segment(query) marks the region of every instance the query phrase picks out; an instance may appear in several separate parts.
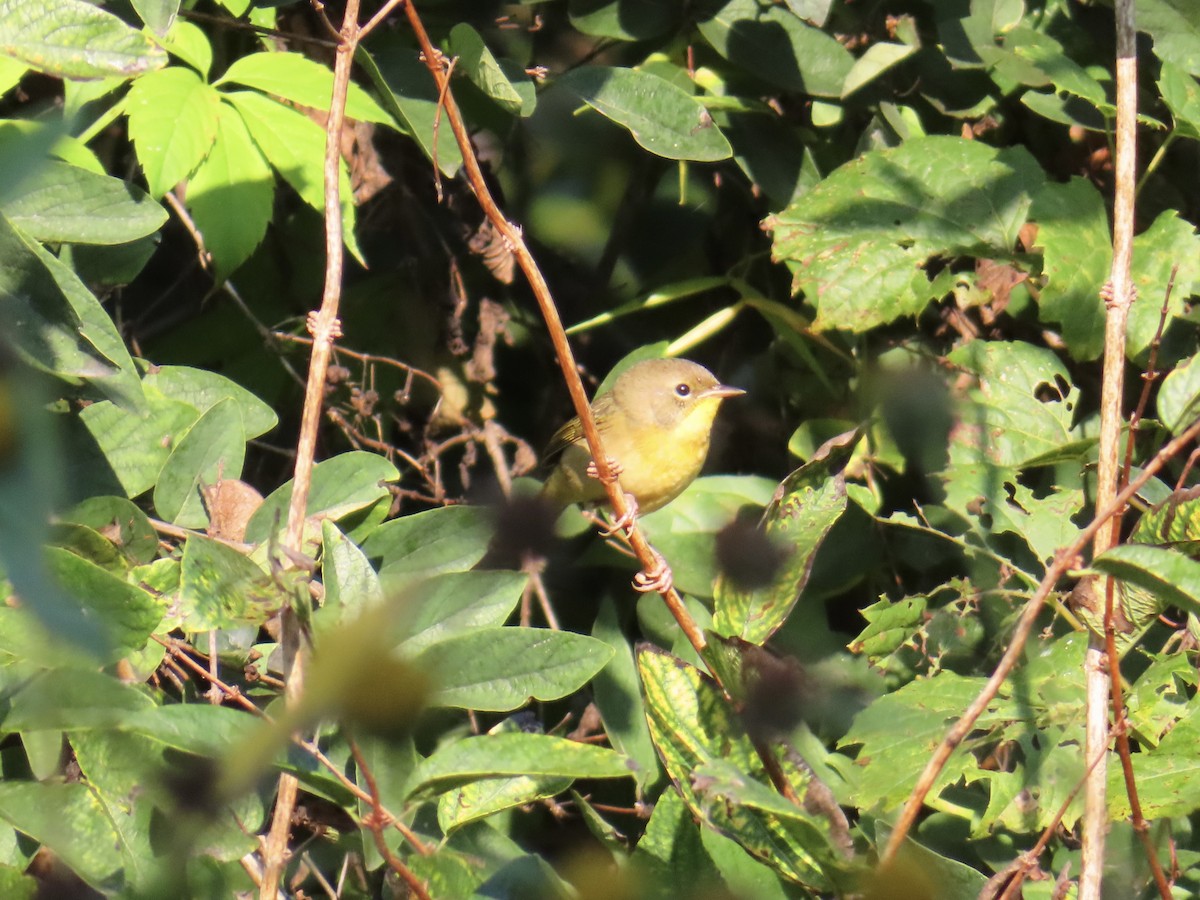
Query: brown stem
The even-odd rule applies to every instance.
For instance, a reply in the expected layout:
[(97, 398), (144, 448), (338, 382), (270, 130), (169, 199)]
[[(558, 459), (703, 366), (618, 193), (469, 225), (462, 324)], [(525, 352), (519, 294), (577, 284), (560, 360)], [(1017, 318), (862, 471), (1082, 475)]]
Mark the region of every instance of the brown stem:
[(376, 782), (355, 741), (350, 740), (349, 744), (358, 770), (366, 780), (371, 800), (372, 812), (363, 819), (363, 823), (371, 833), (378, 851), (391, 868), (404, 880), (411, 894), (419, 900), (432, 900), (422, 881), (400, 860), (393, 854), (388, 846), (383, 833), (388, 821), (387, 815), (383, 810)]
[[(339, 329), (338, 318), (343, 272), (343, 236), (339, 179), (341, 135), (352, 64), (359, 37), (358, 22), (359, 0), (347, 0), (335, 59), (333, 88), (327, 122), (324, 166), (326, 255), (325, 282), (320, 310), (309, 322), (314, 339), (306, 387), (284, 546), (295, 552), (299, 551), (310, 488), (324, 388), (332, 347)], [(283, 772), (279, 778), (275, 808), (270, 828), (263, 845), (264, 870), (259, 900), (273, 898), (286, 860), (288, 839), (298, 787), (296, 777)], [(288, 605), (281, 613), (281, 643), (287, 668), (286, 697), (289, 704), (295, 707), (303, 691), (307, 664), (306, 642), (294, 612)]]
[(1098, 532), (1120, 508), (1160, 471), (1167, 463), (1200, 434), (1200, 419), (1196, 419), (1184, 432), (1165, 445), (1144, 468), (1141, 474), (1118, 494), (1114, 502), (1093, 519), (1067, 549), (1058, 553), (1020, 615), (1007, 649), (983, 688), (935, 749), (903, 807), (881, 858), (881, 866), (893, 860), (916, 820), (924, 800), (950, 756), (968, 734), (1009, 675), (1020, 657), (1038, 616), (1054, 585), (1073, 565)]
[[(485, 214), (509, 245), (528, 281), (547, 326), (574, 409), (580, 420), (586, 442), (597, 469), (600, 482), (605, 486), (614, 514), (621, 519), (627, 511), (627, 501), (618, 481), (614, 478), (591, 412), (589, 401), (578, 374), (577, 366), (549, 288), (525, 242), (520, 229), (509, 222), (492, 197), (472, 147), (466, 127), (448, 82), (441, 54), (433, 47), (413, 2), (407, 2), (404, 8), (423, 55), (425, 63), (443, 96), (446, 115), (460, 149), (467, 177)], [(670, 588), (661, 592), (664, 601), (694, 648), (700, 653), (706, 648), (706, 640), (675, 590)], [(656, 555), (635, 523), (630, 530), (630, 543), (644, 569), (653, 570), (659, 563)]]
[[(1116, 0), (1115, 11), (1117, 38), (1117, 103), (1113, 246), (1113, 257), (1110, 275), (1101, 415), (1097, 507), (1108, 507), (1117, 491), (1121, 467), (1119, 463), (1126, 329), (1129, 308), (1135, 300), (1131, 278), (1136, 188), (1137, 65), (1134, 0)], [(1103, 636), (1091, 635), (1086, 663), (1088, 704), (1085, 751), (1089, 759), (1104, 749), (1109, 739), (1108, 711), (1111, 703), (1117, 746), (1134, 825), (1161, 896), (1168, 900), (1172, 894), (1151, 842), (1138, 797), (1127, 736), (1114, 614), (1116, 585), (1109, 576), (1105, 579)], [(1079, 884), (1079, 900), (1100, 900), (1107, 828), (1107, 766), (1099, 765), (1088, 772), (1082, 828), (1082, 868)], [(1097, 556), (1119, 543), (1123, 504), (1096, 534), (1093, 554)]]

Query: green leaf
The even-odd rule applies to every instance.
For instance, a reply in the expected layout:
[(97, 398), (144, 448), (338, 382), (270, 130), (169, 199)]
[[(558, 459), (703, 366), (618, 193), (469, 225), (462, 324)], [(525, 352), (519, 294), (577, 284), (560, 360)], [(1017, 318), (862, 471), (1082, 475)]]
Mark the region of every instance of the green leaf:
[(1171, 112), (1177, 133), (1200, 141), (1200, 86), (1195, 79), (1176, 66), (1168, 62), (1162, 62), (1158, 85), (1161, 96)]
[(404, 608), (401, 620), (402, 649), (405, 653), (412, 654), (468, 630), (489, 626), (500, 626), (508, 619), (518, 604), (528, 582), (526, 573), (503, 571), (445, 571), (406, 586), (399, 595)]
[(730, 0), (711, 17), (698, 23), (699, 31), (717, 52), (744, 71), (784, 89), (820, 97), (840, 97), (854, 62), (852, 55), (831, 36), (805, 23), (791, 10), (772, 4), (761, 4), (755, 0)]
[(154, 505), (159, 515), (168, 521), (186, 528), (202, 528), (208, 525), (209, 519), (203, 491), (223, 480), (240, 478), (244, 458), (246, 439), (239, 409), (233, 401), (226, 399), (215, 404), (190, 427), (172, 451), (159, 474), (154, 493)]
[(216, 137), (220, 95), (191, 69), (176, 66), (145, 75), (135, 81), (126, 99), (130, 137), (133, 141), (152, 196), (161, 197), (194, 172), (209, 152)]
[(218, 277), (232, 273), (251, 256), (264, 237), (273, 212), (274, 180), (270, 167), (252, 140), (241, 116), (227, 104), (220, 104), (218, 111), (217, 134), (211, 150), (189, 181), (187, 193), (188, 206), (204, 239), (204, 247), (211, 253)]
[(1189, 308), (1188, 297), (1194, 295), (1200, 287), (1200, 238), (1194, 225), (1173, 210), (1166, 210), (1159, 214), (1150, 226), (1135, 237), (1133, 246), (1134, 260), (1132, 279), (1140, 301), (1134, 303), (1130, 309), (1127, 330), (1127, 354), (1130, 358), (1145, 359), (1157, 331), (1168, 284), (1176, 267), (1175, 282), (1168, 308), (1167, 328), (1172, 324), (1172, 317), (1185, 315)]
[(1043, 271), (1047, 282), (1038, 297), (1042, 321), (1061, 323), (1063, 338), (1075, 359), (1090, 360), (1098, 356), (1104, 346), (1105, 308), (1097, 289), (1107, 280), (1111, 263), (1111, 240), (1105, 203), (1096, 188), (1087, 179), (1075, 177), (1065, 184), (1045, 183), (1035, 196), (1029, 217), (1038, 223), (1037, 242), (1043, 253)]
[(573, 693), (589, 681), (612, 657), (614, 651), (599, 640), (570, 632), (518, 627), (486, 627), (448, 637), (426, 648), (411, 659), (412, 665), (428, 675), (437, 685), (429, 700), (431, 705), (500, 712), (513, 710), (525, 705), (531, 698), (540, 701), (555, 700)]
[(51, 525), (49, 539), (51, 545), (65, 549), (85, 559), (118, 576), (123, 576), (129, 567), (128, 561), (120, 554), (115, 545), (96, 530), (76, 523), (56, 522)]
[(119, 843), (119, 835), (103, 809), (95, 793), (82, 783), (65, 784), (6, 781), (0, 784), (0, 816), (18, 830), (54, 851), (68, 867), (94, 888), (114, 890), (120, 886), (120, 861), (111, 848)]
[(784, 817), (738, 800), (709, 799), (705, 793), (710, 782), (693, 777), (702, 766), (727, 766), (728, 779), (772, 791), (763, 763), (720, 688), (699, 670), (656, 648), (642, 644), (637, 654), (651, 734), (670, 778), (694, 816), (736, 840), (748, 852), (786, 878), (818, 891), (830, 891), (845, 880), (847, 862), (833, 835), (846, 825), (823, 819), (819, 810), (804, 805), (824, 788), (815, 778), (808, 777), (793, 785), (803, 805), (792, 807), (796, 814)]
[(970, 406), (960, 413), (961, 428), (955, 435), (956, 445), (971, 449), (979, 458), (997, 466), (1017, 468), (1058, 458), (1056, 454), (1073, 439), (1072, 426), (1079, 393), (1070, 380), (1068, 371), (1051, 350), (1020, 342), (979, 342), (968, 343), (947, 356), (951, 363), (977, 376), (979, 387), (968, 392)]
[(1194, 356), (1170, 372), (1163, 381), (1157, 395), (1156, 402), (1159, 419), (1176, 436), (1195, 420), (1200, 413), (1200, 356)]
[(450, 53), (457, 58), (456, 71), (461, 72), (487, 96), (510, 113), (527, 115), (533, 111), (523, 112), (523, 98), (508, 78), (499, 63), (478, 32), (464, 21), (455, 25), (450, 32)]
[(856, 60), (847, 75), (841, 93), (841, 98), (846, 98), (916, 52), (918, 48), (914, 46), (880, 41), (870, 45), (864, 54)]
[(161, 67), (166, 64), (166, 54), (144, 35), (122, 22), (118, 17), (83, 0), (49, 0), (43, 3), (31, 4), (15, 0), (0, 0), (0, 53), (15, 57), (31, 67), (58, 78), (98, 78), (116, 75), (130, 76)]
[(1149, 592), (1155, 600), (1158, 612), (1169, 606), (1177, 606), (1193, 614), (1200, 614), (1200, 563), (1173, 549), (1145, 544), (1124, 544), (1110, 549), (1092, 562), (1092, 568)]
[(652, 153), (670, 159), (710, 162), (730, 158), (733, 150), (703, 106), (693, 97), (667, 80), (648, 72), (629, 69), (597, 66), (584, 66), (573, 70), (558, 79), (557, 86), (569, 91), (606, 117), (627, 128), (640, 146)]
[(1137, 0), (1136, 27), (1152, 36), (1155, 54), (1160, 59), (1181, 67), (1193, 75), (1200, 76), (1200, 55), (1196, 52), (1200, 44), (1200, 9), (1190, 0)]
[(639, 768), (638, 785), (643, 789), (658, 779), (660, 769), (657, 755), (650, 736), (633, 652), (617, 621), (616, 604), (604, 602), (593, 625), (592, 636), (608, 645), (614, 652), (612, 659), (592, 680), (593, 699), (600, 713), (606, 733), (612, 746), (636, 762)]
[[(354, 512), (370, 506), (389, 494), (382, 482), (398, 480), (399, 475), (394, 465), (385, 458), (376, 454), (359, 451), (353, 451), (335, 456), (314, 465), (306, 513), (306, 519), (319, 515), (336, 521)], [(271, 533), (285, 527), (293, 486), (292, 481), (288, 481), (264, 500), (247, 524), (246, 541), (254, 543), (265, 541)]]
[[(1200, 731), (1193, 702), (1187, 716), (1177, 723), (1157, 747), (1150, 751), (1134, 754), (1132, 760), (1142, 814), (1149, 818), (1162, 818), (1190, 815), (1200, 804), (1200, 799), (1194, 790), (1195, 780), (1200, 772), (1200, 759), (1195, 752), (1200, 740)], [(1109, 772), (1108, 804), (1110, 817), (1116, 820), (1130, 816), (1128, 796), (1119, 766)]]
[(12, 693), (11, 704), (3, 719), (3, 728), (12, 731), (74, 731), (121, 726), (130, 713), (155, 707), (154, 702), (140, 689), (122, 683), (115, 678), (93, 670), (52, 669), (40, 672), (27, 680)]
[(161, 46), (173, 55), (194, 68), (207, 81), (212, 63), (212, 46), (203, 30), (193, 23), (183, 19), (176, 19), (167, 33), (160, 41)]
[(1200, 556), (1200, 500), (1194, 488), (1171, 492), (1164, 501), (1146, 511), (1138, 521), (1129, 538), (1131, 542), (1151, 544), (1173, 545), (1190, 556)]
[(561, 793), (571, 785), (571, 779), (548, 776), (538, 777), (518, 776), (510, 778), (484, 778), (445, 793), (439, 797), (437, 808), (438, 824), (447, 835), (463, 826), (505, 810), (534, 803)]
[(29, 365), (63, 378), (82, 378), (102, 383), (120, 371), (84, 335), (85, 327), (72, 301), (80, 301), (73, 291), (71, 297), (66, 296), (54, 277), (62, 268), (60, 263), (52, 274), (43, 261), (44, 250), (33, 242), (29, 242), (0, 215), (0, 257), (5, 263), (0, 269), (0, 317), (8, 324), (5, 333), (10, 344)]
[[(444, 177), (454, 177), (463, 163), (461, 154), (445, 115), (438, 112), (439, 96), (432, 76), (411, 48), (397, 42), (369, 54), (360, 48), (355, 58), (371, 78), (385, 106), (416, 142), (428, 159), (435, 160), (438, 168)], [(433, 148), (436, 135), (436, 154)], [(435, 121), (439, 127), (435, 133)]]
[[(968, 678), (943, 670), (935, 676), (914, 681), (876, 700), (856, 716), (850, 729), (838, 744), (842, 747), (861, 745), (858, 760), (887, 759), (887, 765), (863, 766), (853, 790), (853, 803), (862, 807), (896, 808), (904, 802), (921, 772), (948, 729), (980, 692), (984, 684), (984, 678)], [(980, 770), (979, 763), (966, 747), (960, 745), (953, 752), (934, 784), (931, 796), (935, 798), (965, 775), (969, 780)], [(1019, 707), (1013, 700), (1011, 686), (1006, 684), (988, 705), (977, 722), (977, 729), (987, 729), (1021, 718)]]
[(384, 602), (383, 591), (377, 574), (362, 551), (354, 544), (331, 522), (327, 520), (322, 523), (321, 581), (325, 591), (324, 602), (315, 615), (317, 623), (344, 621), (366, 607), (376, 606)]
[(171, 28), (174, 22), (180, 6), (180, 0), (131, 0), (133, 6), (142, 20), (154, 33), (160, 37), (166, 34)]
[(214, 371), (184, 366), (155, 366), (145, 377), (145, 383), (158, 389), (164, 397), (192, 406), (199, 413), (207, 412), (218, 403), (227, 399), (233, 402), (241, 415), (247, 439), (255, 438), (273, 429), (278, 422), (277, 414), (270, 406), (236, 382)]
[(140, 189), (115, 178), (96, 174), (76, 166), (48, 159), (32, 177), (22, 180), (15, 189), (7, 193), (0, 211), (23, 232), (40, 241), (112, 245), (128, 242), (155, 232), (166, 222), (167, 213)]
[(192, 406), (167, 398), (149, 383), (144, 387), (147, 407), (142, 414), (131, 414), (109, 401), (94, 403), (80, 411), (79, 417), (99, 450), (101, 463), (107, 464), (128, 498), (136, 497), (153, 487), (160, 471), (180, 437), (200, 415)]
[(77, 333), (104, 357), (104, 361), (113, 367), (101, 377), (88, 378), (99, 390), (128, 412), (139, 412), (145, 409), (145, 398), (137, 370), (113, 321), (98, 300), (66, 265), (38, 243), (23, 239), (26, 246), (38, 259), (48, 272), (56, 287), (78, 318)]
[[(936, 900), (976, 900), (987, 888), (988, 878), (977, 869), (949, 856), (939, 854), (909, 838), (902, 844), (899, 856), (900, 866), (877, 869), (868, 880), (869, 890), (882, 892), (885, 896), (898, 883), (903, 883), (902, 890), (920, 890), (925, 887), (935, 892)], [(876, 847), (886, 846), (892, 831), (890, 825), (882, 820), (876, 820), (874, 831)], [(909, 879), (904, 882), (897, 882), (899, 878)]]
[[(332, 98), (333, 72), (324, 65), (297, 53), (285, 52), (261, 52), (240, 57), (233, 62), (214, 86), (230, 83), (240, 84), (318, 110), (328, 111)], [(350, 82), (344, 113), (348, 118), (393, 126), (393, 119), (359, 85)]]
[(142, 272), (159, 246), (159, 235), (155, 234), (122, 244), (107, 246), (82, 244), (68, 245), (60, 248), (59, 258), (82, 281), (96, 291), (100, 291), (127, 286)]
[(943, 295), (950, 287), (922, 271), (934, 259), (969, 255), (978, 258), (1010, 258), (1032, 198), (1045, 176), (1024, 148), (995, 149), (978, 142), (943, 136), (912, 139), (893, 149), (871, 152), (841, 167), (787, 209), (766, 221), (774, 236), (773, 253), (793, 271), (793, 288), (818, 308), (814, 328), (860, 331), (923, 311), (929, 301)]
[(135, 650), (142, 647), (162, 619), (167, 604), (139, 587), (132, 585), (101, 568), (64, 549), (49, 546), (46, 550), (46, 557), (51, 571), (65, 590), (82, 602), (82, 614), (98, 621), (119, 653), (106, 659), (111, 662), (120, 657), (122, 650)]
[(124, 497), (106, 496), (96, 496), (83, 501), (59, 516), (61, 521), (80, 524), (100, 531), (130, 560), (137, 563), (148, 563), (156, 557), (158, 546), (158, 537), (144, 512)]
[(269, 574), (239, 551), (220, 542), (195, 534), (189, 536), (184, 546), (180, 587), (180, 600), (185, 629), (196, 632), (238, 627), (247, 624), (261, 624), (286, 602), (286, 595)]
[[(698, 829), (687, 807), (676, 792), (668, 790), (662, 793), (654, 808), (642, 838), (638, 842), (631, 858), (635, 870), (646, 879), (641, 896), (655, 900), (700, 895), (707, 891), (727, 890), (713, 861), (705, 849)], [(760, 896), (735, 894), (731, 896)]]
[(570, 0), (568, 7), (571, 24), (585, 34), (625, 41), (640, 41), (663, 36), (679, 24), (684, 14), (684, 4), (678, 0)]
[(1006, 32), (1004, 36), (1004, 45), (1018, 57), (1031, 63), (1053, 84), (1056, 90), (1085, 100), (1097, 108), (1106, 111), (1111, 108), (1108, 103), (1104, 87), (1085, 69), (1068, 56), (1060, 43), (1048, 35), (1026, 26), (1019, 26)]
[(380, 572), (385, 581), (407, 581), (444, 572), (463, 571), (472, 567), (483, 557), (492, 534), (492, 522), (484, 509), (467, 506), (450, 506), (401, 517), (386, 523), (371, 534), (363, 544), (363, 550), (370, 557), (381, 561)]
[(736, 636), (755, 644), (762, 644), (783, 624), (802, 595), (817, 552), (832, 527), (845, 511), (848, 503), (842, 470), (859, 440), (855, 437), (794, 471), (785, 479), (764, 514), (758, 537), (787, 553), (768, 587), (753, 589), (741, 586), (728, 572), (719, 578), (715, 592), (714, 629), (723, 636)]
[(885, 597), (859, 611), (869, 623), (848, 646), (853, 653), (866, 655), (875, 665), (880, 666), (890, 656), (909, 644), (921, 630), (926, 621), (927, 598), (918, 596), (904, 598), (894, 601)]
[(409, 787), (410, 797), (438, 794), (457, 786), (482, 779), (503, 776), (555, 776), (565, 778), (624, 778), (632, 775), (628, 760), (613, 750), (541, 734), (517, 733), (468, 737), (443, 746), (422, 762), (412, 777)]
[[(323, 215), (325, 206), (323, 172), (326, 137), (324, 129), (301, 113), (255, 92), (225, 92), (221, 95), (232, 103), (243, 119), (256, 145), (272, 166), (312, 209)], [(355, 232), (355, 211), (351, 186), (345, 160), (339, 157), (339, 195), (341, 205), (344, 243), (356, 260), (363, 261)]]
[[(479, 779), (442, 794), (438, 799), (437, 810), (438, 824), (447, 835), (457, 828), (504, 810), (554, 796), (566, 790), (571, 785), (571, 779), (553, 776), (532, 777), (528, 776)], [(520, 726), (514, 717), (504, 720), (488, 732), (489, 735), (520, 733)]]
[(220, 756), (245, 743), (248, 729), (255, 728), (261, 720), (242, 710), (203, 703), (187, 703), (147, 708), (127, 716), (122, 725), (122, 730), (142, 735), (167, 746), (193, 754), (208, 756)]

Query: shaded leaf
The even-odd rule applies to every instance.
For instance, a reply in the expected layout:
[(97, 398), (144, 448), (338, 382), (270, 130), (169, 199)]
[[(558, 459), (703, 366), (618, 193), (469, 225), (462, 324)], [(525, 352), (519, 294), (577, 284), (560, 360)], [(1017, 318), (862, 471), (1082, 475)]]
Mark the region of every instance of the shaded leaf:
[(785, 89), (823, 97), (839, 97), (855, 60), (834, 38), (802, 21), (792, 10), (773, 4), (761, 4), (755, 0), (730, 0), (711, 17), (698, 22), (700, 33), (721, 55), (744, 70)]
[(510, 711), (525, 705), (531, 698), (540, 701), (555, 700), (575, 692), (594, 676), (612, 657), (614, 651), (602, 642), (586, 636), (569, 632), (517, 627), (485, 627), (448, 637), (429, 646), (412, 658), (412, 665), (426, 673), (436, 685), (429, 702), (433, 705), (458, 707), (486, 711)]
[(182, 527), (206, 527), (209, 517), (202, 491), (225, 479), (236, 479), (241, 475), (246, 439), (239, 410), (233, 400), (225, 399), (213, 405), (187, 430), (164, 464), (158, 478), (154, 493), (154, 504), (159, 516)]
[(767, 541), (788, 553), (770, 584), (758, 589), (747, 589), (726, 576), (718, 578), (715, 594), (714, 629), (723, 636), (736, 636), (756, 645), (765, 642), (784, 622), (802, 595), (816, 554), (829, 531), (847, 508), (847, 498), (842, 470), (854, 449), (859, 435), (855, 433), (850, 439), (811, 460), (786, 478), (764, 513), (761, 528)]
[(481, 779), (502, 776), (556, 776), (566, 778), (624, 778), (632, 775), (628, 759), (612, 750), (541, 734), (518, 733), (468, 737), (443, 746), (421, 763), (412, 777), (409, 787), (410, 796), (437, 794), (454, 787)]
[[(317, 516), (337, 520), (371, 505), (389, 494), (382, 482), (396, 480), (399, 476), (395, 466), (380, 455), (359, 451), (352, 451), (335, 456), (314, 465), (305, 518)], [(255, 543), (266, 540), (269, 534), (285, 526), (293, 485), (289, 480), (264, 500), (247, 525), (246, 540)]]
[(627, 128), (640, 146), (652, 153), (670, 159), (709, 162), (729, 158), (733, 150), (703, 106), (692, 96), (659, 76), (644, 71), (596, 66), (584, 66), (573, 70), (558, 79), (557, 86), (571, 92), (606, 117)]
[(1105, 310), (1097, 289), (1107, 279), (1111, 262), (1111, 240), (1104, 200), (1088, 180), (1076, 177), (1065, 184), (1049, 183), (1043, 185), (1035, 197), (1029, 216), (1038, 223), (1037, 244), (1043, 252), (1046, 283), (1038, 298), (1043, 320), (1061, 324), (1063, 337), (1075, 359), (1093, 360), (1103, 349)]
[(22, 180), (16, 188), (6, 193), (1, 209), (11, 222), (31, 237), (41, 241), (112, 245), (128, 242), (155, 232), (165, 223), (167, 215), (164, 209), (152, 200), (140, 189), (115, 178), (97, 174), (67, 163), (49, 160), (40, 167), (33, 177)]

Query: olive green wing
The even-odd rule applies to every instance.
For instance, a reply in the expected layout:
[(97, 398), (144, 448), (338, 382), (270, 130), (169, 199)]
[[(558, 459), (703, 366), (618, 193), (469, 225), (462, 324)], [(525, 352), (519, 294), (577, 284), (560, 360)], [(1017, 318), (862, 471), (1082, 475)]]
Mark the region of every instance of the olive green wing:
[[(570, 445), (583, 442), (584, 438), (582, 423), (578, 417), (573, 417), (553, 435), (542, 454), (541, 463), (545, 465), (550, 464)], [(605, 393), (594, 400), (591, 405), (593, 416), (602, 437), (615, 409), (615, 402), (611, 393)]]

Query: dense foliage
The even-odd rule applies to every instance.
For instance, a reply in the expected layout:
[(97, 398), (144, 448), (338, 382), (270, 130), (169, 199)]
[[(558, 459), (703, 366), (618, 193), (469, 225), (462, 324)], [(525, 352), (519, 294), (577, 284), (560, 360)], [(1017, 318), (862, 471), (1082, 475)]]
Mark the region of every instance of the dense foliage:
[[(1091, 518), (1111, 236), (1115, 54), (1111, 5), (1073, 0), (551, 0), (523, 3), (417, 0), (494, 195), (534, 249), (593, 390), (618, 361), (657, 354), (693, 357), (749, 394), (724, 406), (706, 477), (642, 523), (710, 642), (702, 660), (657, 596), (630, 590), (634, 565), (572, 509), (553, 528), (530, 502), (538, 448), (571, 413), (545, 326), (509, 247), (478, 206), (437, 90), (400, 7), (358, 49), (342, 135), (343, 298), (302, 547), (282, 546), (309, 348), (305, 316), (321, 302), (324, 256), (322, 163), (340, 4), (156, 0), (0, 0), (0, 739), (0, 895), (224, 898), (253, 888), (280, 771), (301, 780), (284, 886), (292, 896), (407, 897), (406, 871), (433, 897), (974, 897), (1050, 828), (1023, 896), (1057, 897), (1055, 879), (1077, 875), (1087, 615), (1062, 579), (1019, 666), (940, 774), (900, 865), (873, 881), (873, 863), (932, 749), (981, 688), (1045, 570)], [(1155, 371), (1130, 442), (1133, 474), (1196, 419), (1200, 379), (1193, 298), (1200, 290), (1200, 7), (1192, 0), (1137, 0), (1140, 158), (1126, 414), (1138, 407), (1142, 372)], [(1196, 645), (1200, 637), (1196, 474), (1177, 458), (1141, 489), (1125, 543), (1095, 566), (1122, 579), (1120, 643), (1133, 764), (1152, 838), (1179, 898), (1200, 895)], [(1149, 884), (1118, 765), (1111, 765), (1106, 879), (1112, 897), (1142, 897)], [(285, 704), (278, 612), (290, 607), (315, 649), (299, 702)], [(511, 560), (547, 555), (544, 571)]]

